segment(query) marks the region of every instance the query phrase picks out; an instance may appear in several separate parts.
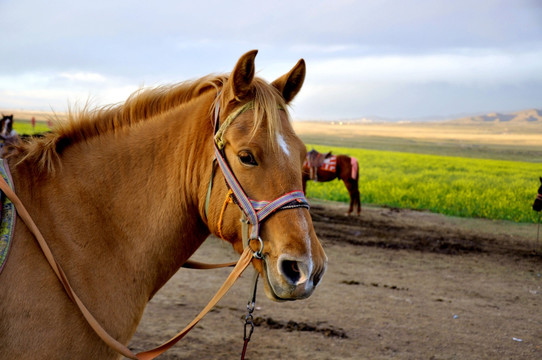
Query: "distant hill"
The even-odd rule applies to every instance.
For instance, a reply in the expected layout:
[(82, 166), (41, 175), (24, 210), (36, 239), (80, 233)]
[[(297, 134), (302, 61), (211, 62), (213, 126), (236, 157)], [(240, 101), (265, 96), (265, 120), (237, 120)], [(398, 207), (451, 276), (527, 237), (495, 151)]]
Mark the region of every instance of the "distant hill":
[(483, 115), (471, 115), (460, 117), (433, 116), (420, 118), (388, 118), (377, 116), (367, 116), (360, 118), (336, 120), (330, 122), (334, 123), (357, 124), (368, 124), (399, 123), (433, 123), (437, 122), (461, 124), (503, 123), (537, 123), (542, 124), (542, 110), (536, 109), (529, 109), (511, 113), (491, 113)]
[(507, 114), (497, 113), (490, 113), (485, 115), (471, 116), (453, 120), (451, 122), (468, 124), (466, 123), (485, 123), (498, 122), (521, 123), (526, 123), (535, 122), (542, 123), (542, 110), (534, 109), (528, 109), (530, 110), (525, 110)]
[[(507, 123), (515, 123), (520, 124), (531, 123), (542, 124), (542, 109), (529, 109), (511, 113), (490, 113), (483, 115), (474, 115), (457, 118), (443, 117), (439, 117), (435, 116), (423, 118), (386, 118), (378, 116), (369, 116), (361, 118), (337, 120), (333, 121), (324, 121), (324, 122), (352, 124), (380, 124), (387, 123), (391, 124), (396, 123), (432, 123), (439, 122), (443, 123), (460, 124)], [(64, 120), (68, 114), (64, 113), (56, 113), (43, 111), (0, 109), (0, 113), (7, 114), (14, 114), (15, 121), (30, 121), (33, 116), (38, 121), (46, 121), (52, 118)]]
[(0, 113), (8, 115), (13, 113), (14, 117), (14, 121), (18, 122), (19, 121), (31, 121), (32, 117), (34, 117), (36, 121), (47, 121), (51, 119), (58, 119), (62, 120), (66, 119), (67, 114), (59, 112), (47, 111), (28, 110), (0, 109)]

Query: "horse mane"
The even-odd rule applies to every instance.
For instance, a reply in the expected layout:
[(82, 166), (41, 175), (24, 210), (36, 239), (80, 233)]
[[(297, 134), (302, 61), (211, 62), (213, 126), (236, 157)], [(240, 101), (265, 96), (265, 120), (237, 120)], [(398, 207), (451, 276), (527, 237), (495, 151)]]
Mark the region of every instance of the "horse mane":
[[(43, 136), (37, 137), (30, 137), (12, 146), (16, 150), (9, 155), (12, 156), (17, 153), (22, 155), (16, 165), (30, 162), (38, 173), (55, 173), (55, 163), (59, 162), (59, 156), (66, 147), (106, 133), (115, 132), (133, 125), (157, 115), (164, 113), (201, 95), (213, 89), (219, 92), (228, 79), (228, 75), (210, 75), (202, 78), (171, 85), (164, 85), (152, 88), (140, 89), (130, 95), (125, 102), (91, 109), (88, 103), (81, 109), (77, 110), (69, 109), (67, 120), (60, 120), (56, 119), (54, 128)], [(276, 142), (274, 135), (276, 131), (280, 131), (279, 108), (287, 111), (285, 102), (278, 90), (261, 79), (255, 78), (253, 82), (254, 88), (254, 105), (255, 121), (252, 135), (260, 126), (266, 126), (271, 142), (274, 147)]]

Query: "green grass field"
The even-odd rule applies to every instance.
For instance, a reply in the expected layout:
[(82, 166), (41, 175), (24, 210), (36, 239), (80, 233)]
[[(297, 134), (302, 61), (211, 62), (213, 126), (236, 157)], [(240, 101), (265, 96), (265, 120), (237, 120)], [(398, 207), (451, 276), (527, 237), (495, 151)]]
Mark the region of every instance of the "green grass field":
[[(372, 150), (355, 149), (313, 145), (306, 145), (309, 149), (313, 147), (322, 152), (332, 150), (334, 154), (346, 154), (357, 158), (360, 166), (360, 188), (362, 204), (424, 210), (455, 216), (494, 219), (528, 223), (537, 222), (538, 216), (531, 208), (540, 184), (539, 177), (542, 173), (540, 164), (516, 161), (493, 160)], [(327, 183), (308, 182), (307, 189), (307, 197), (346, 202), (350, 199), (342, 181), (335, 180)]]
[[(325, 152), (332, 150), (334, 154), (346, 154), (357, 158), (360, 165), (360, 188), (362, 204), (424, 210), (455, 216), (483, 218), (528, 223), (536, 222), (539, 216), (531, 208), (540, 182), (538, 177), (542, 175), (542, 168), (540, 164), (530, 162), (483, 159), (376, 150), (346, 148), (308, 144), (309, 149), (313, 147), (320, 151)], [(309, 182), (307, 186), (307, 197), (344, 202), (349, 202), (349, 196), (342, 182), (335, 180), (327, 183)], [(46, 123), (38, 122), (34, 131), (30, 122), (18, 121), (13, 125), (19, 134), (33, 134), (50, 131)]]
[(34, 130), (30, 122), (16, 121), (15, 120), (14, 125), (13, 125), (18, 134), (22, 135), (24, 134), (28, 135), (32, 135), (49, 131), (50, 129), (47, 125), (46, 123), (41, 122), (37, 122)]

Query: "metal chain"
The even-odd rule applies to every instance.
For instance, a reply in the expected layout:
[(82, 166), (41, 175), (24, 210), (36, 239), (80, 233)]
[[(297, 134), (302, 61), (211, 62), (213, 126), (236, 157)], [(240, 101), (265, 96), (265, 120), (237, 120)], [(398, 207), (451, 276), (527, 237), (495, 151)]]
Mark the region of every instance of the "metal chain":
[(254, 323), (253, 312), (255, 308), (256, 295), (257, 289), (257, 283), (259, 275), (259, 272), (255, 270), (253, 285), (253, 292), (252, 299), (248, 302), (247, 307), (247, 315), (245, 316), (244, 333), (244, 343), (241, 356), (241, 360), (244, 360), (248, 343), (251, 337), (254, 330)]

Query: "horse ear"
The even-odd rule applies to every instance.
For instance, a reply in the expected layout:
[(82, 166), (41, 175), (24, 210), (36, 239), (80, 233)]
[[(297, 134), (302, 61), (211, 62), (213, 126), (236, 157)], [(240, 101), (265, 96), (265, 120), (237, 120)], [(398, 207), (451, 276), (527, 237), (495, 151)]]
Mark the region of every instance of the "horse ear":
[(296, 65), (286, 74), (280, 77), (271, 84), (276, 87), (280, 91), (284, 98), (286, 103), (289, 103), (297, 94), (301, 88), (303, 84), (305, 76), (306, 71), (306, 67), (304, 59), (300, 59)]
[(239, 101), (246, 97), (250, 94), (252, 87), (251, 85), (254, 77), (255, 72), (255, 68), (254, 61), (257, 54), (259, 50), (252, 50), (243, 55), (238, 61), (231, 75), (230, 81), (232, 93), (234, 98)]

